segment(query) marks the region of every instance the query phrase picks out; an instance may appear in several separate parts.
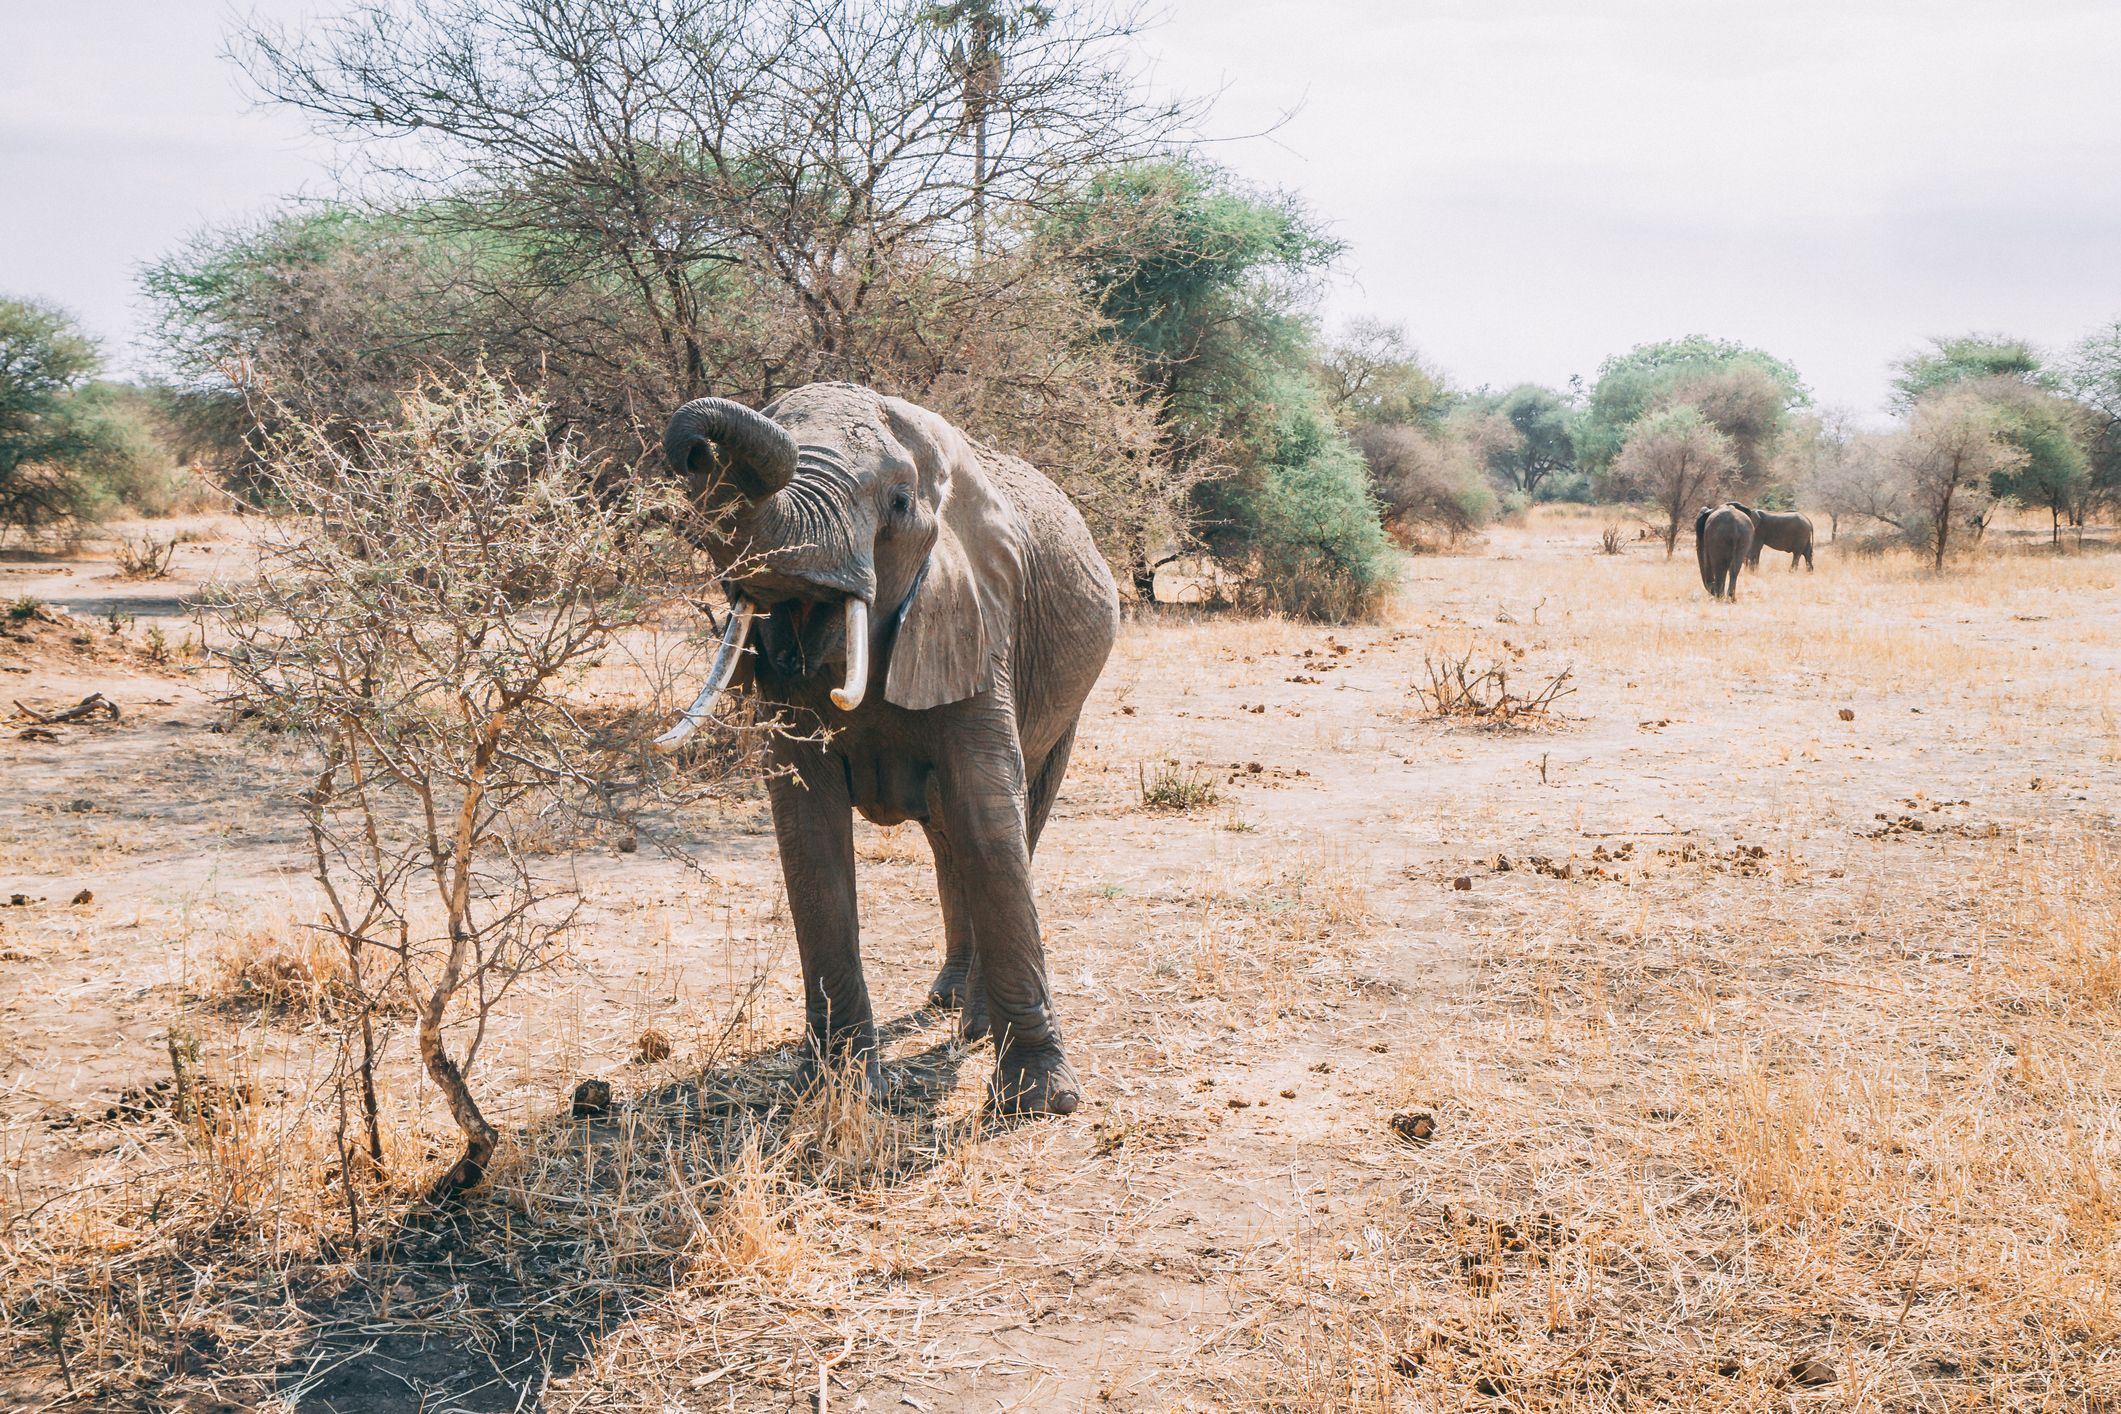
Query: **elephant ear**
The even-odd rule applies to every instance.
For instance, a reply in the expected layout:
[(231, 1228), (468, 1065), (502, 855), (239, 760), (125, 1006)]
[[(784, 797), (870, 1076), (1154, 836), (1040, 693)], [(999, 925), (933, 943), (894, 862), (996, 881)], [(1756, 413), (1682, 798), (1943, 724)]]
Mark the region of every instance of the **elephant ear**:
[(990, 626), (994, 599), (1015, 560), (1014, 539), (998, 521), (1001, 508), (982, 479), (974, 452), (955, 428), (934, 413), (897, 399), (880, 399), (886, 428), (917, 463), (922, 497), (934, 510), (938, 524), (937, 539), (905, 609), (892, 646), (885, 687), (886, 700), (907, 710), (923, 710), (972, 697), (990, 686), (992, 651), (1003, 636)]
[(947, 524), (942, 527), (923, 574), (905, 610), (892, 647), (885, 694), (888, 701), (907, 710), (923, 710), (974, 696), (988, 685), (989, 647), (972, 570), (963, 546)]

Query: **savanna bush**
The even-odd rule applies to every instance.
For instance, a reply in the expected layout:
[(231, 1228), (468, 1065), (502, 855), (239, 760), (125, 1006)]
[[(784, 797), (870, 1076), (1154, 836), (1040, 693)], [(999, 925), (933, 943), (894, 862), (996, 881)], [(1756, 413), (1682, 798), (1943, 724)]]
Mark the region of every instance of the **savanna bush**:
[(1262, 609), (1325, 621), (1345, 621), (1369, 616), (1377, 610), (1397, 577), (1391, 549), (1370, 490), (1368, 469), (1361, 455), (1316, 409), (1306, 407), (1286, 416), (1277, 431), (1274, 456), (1260, 482), (1241, 500), (1256, 572), (1247, 595)]

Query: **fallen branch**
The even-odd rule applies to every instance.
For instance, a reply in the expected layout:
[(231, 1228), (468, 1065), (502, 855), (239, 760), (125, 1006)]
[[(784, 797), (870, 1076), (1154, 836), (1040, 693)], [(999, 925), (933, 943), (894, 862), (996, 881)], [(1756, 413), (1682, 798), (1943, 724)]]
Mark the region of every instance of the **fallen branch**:
[(90, 694), (72, 707), (58, 713), (46, 714), (15, 700), (14, 705), (18, 711), (40, 725), (48, 726), (82, 720), (99, 710), (107, 712), (110, 720), (118, 720), (122, 716), (119, 707), (100, 692)]

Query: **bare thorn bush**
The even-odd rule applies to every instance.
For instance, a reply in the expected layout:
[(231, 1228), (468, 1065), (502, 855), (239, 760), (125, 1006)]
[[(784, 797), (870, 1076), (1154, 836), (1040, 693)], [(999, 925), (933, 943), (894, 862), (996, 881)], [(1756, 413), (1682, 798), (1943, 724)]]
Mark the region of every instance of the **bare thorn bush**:
[(168, 577), (178, 548), (183, 540), (179, 535), (160, 540), (148, 533), (136, 539), (128, 537), (120, 539), (113, 550), (113, 558), (122, 576), (128, 579), (156, 580)]
[(344, 1054), (364, 1093), (371, 1159), (382, 1160), (372, 1098), (374, 1001), (393, 993), (411, 1010), (419, 1059), (464, 1137), (464, 1152), (431, 1186), (438, 1199), (480, 1182), (498, 1139), (469, 1082), (491, 1017), (518, 982), (549, 965), (576, 906), (570, 881), (536, 862), (555, 815), (585, 809), (604, 812), (645, 773), (638, 735), (601, 729), (568, 694), (616, 643), (684, 589), (689, 557), (671, 531), (675, 492), (626, 480), (606, 481), (566, 443), (550, 438), (539, 400), (480, 373), (457, 382), (428, 382), (403, 399), (396, 425), (350, 439), (288, 414), (259, 473), (284, 511), (263, 532), (257, 578), (219, 611), (234, 703), (307, 749), (310, 784), (299, 803), (325, 914), (321, 929), (344, 953), (343, 986), (365, 1001)]
[(1498, 727), (1524, 727), (1549, 725), (1558, 720), (1557, 703), (1576, 690), (1568, 685), (1573, 673), (1567, 667), (1541, 683), (1535, 676), (1529, 692), (1513, 692), (1510, 686), (1509, 663), (1497, 660), (1480, 667), (1475, 662), (1477, 650), (1469, 648), (1460, 653), (1424, 654), (1423, 668), (1427, 682), (1417, 682), (1411, 690), (1428, 717), (1449, 720), (1465, 720)]

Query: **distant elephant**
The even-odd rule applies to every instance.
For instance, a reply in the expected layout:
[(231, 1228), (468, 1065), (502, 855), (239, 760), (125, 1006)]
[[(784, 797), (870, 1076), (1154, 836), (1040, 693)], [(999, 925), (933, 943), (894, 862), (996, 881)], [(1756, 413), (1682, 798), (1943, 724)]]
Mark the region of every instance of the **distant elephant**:
[(1790, 568), (1794, 571), (1800, 558), (1810, 572), (1813, 568), (1813, 525), (1809, 518), (1799, 513), (1782, 513), (1758, 510), (1741, 503), (1732, 502), (1752, 520), (1754, 531), (1754, 538), (1747, 564), (1757, 569), (1763, 548), (1791, 553), (1792, 557)]
[(1752, 548), (1753, 528), (1751, 517), (1733, 504), (1728, 503), (1715, 509), (1701, 508), (1695, 523), (1697, 557), (1704, 585), (1713, 597), (1735, 600), (1738, 576)]
[(769, 794), (802, 968), (809, 1044), (806, 1077), (822, 1063), (859, 1062), (880, 1086), (877, 1030), (860, 960), (851, 810), (880, 825), (920, 820), (934, 851), (946, 955), (929, 1000), (958, 1008), (963, 1039), (993, 1034), (997, 1055), (989, 1097), (999, 1112), (1072, 1113), (1082, 1096), (1055, 1018), (1030, 874), (1032, 857), (1067, 767), (1081, 709), (1117, 637), (1118, 596), (1108, 568), (1079, 514), (1057, 487), (1025, 462), (975, 444), (934, 412), (853, 384), (818, 383), (784, 393), (759, 412), (716, 397), (689, 402), (668, 421), (665, 456), (701, 504), (730, 518), (710, 546), (732, 600), (729, 620), (703, 692), (657, 747), (674, 751), (708, 714), (747, 656), (755, 693), (824, 733), (776, 735)]

